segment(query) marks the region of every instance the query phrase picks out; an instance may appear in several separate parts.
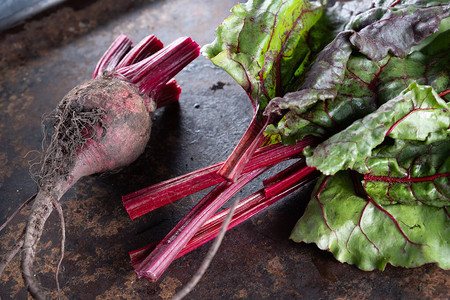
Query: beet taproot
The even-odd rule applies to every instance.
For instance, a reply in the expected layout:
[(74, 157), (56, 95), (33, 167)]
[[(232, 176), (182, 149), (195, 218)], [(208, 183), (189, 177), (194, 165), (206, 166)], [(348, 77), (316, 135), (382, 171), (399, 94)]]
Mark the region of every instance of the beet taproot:
[(64, 252), (65, 226), (59, 199), (82, 177), (114, 170), (128, 165), (137, 159), (143, 152), (149, 140), (151, 129), (151, 116), (155, 109), (178, 100), (181, 89), (173, 78), (180, 71), (199, 55), (199, 45), (189, 38), (180, 38), (164, 48), (161, 42), (152, 35), (145, 38), (138, 44), (132, 48), (131, 40), (121, 34), (113, 43), (100, 60), (95, 69), (92, 79), (73, 88), (61, 101), (53, 112), (46, 118), (48, 138), (44, 139), (44, 148), (35, 172), (38, 189), (24, 230), (13, 247), (4, 257), (0, 265), (0, 275), (15, 255), (21, 251), (21, 263), (22, 275), (29, 292), (35, 299), (46, 299), (46, 294), (34, 273), (33, 264), (38, 243), (44, 231), (45, 223), (55, 207), (58, 211), (63, 228), (61, 254)]

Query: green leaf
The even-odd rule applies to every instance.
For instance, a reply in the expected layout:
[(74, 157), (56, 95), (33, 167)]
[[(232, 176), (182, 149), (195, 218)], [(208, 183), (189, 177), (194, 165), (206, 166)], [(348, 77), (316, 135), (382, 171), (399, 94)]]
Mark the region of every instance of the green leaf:
[(446, 208), (438, 208), (424, 205), (420, 206), (396, 205), (383, 206), (367, 200), (365, 196), (359, 191), (355, 191), (356, 182), (348, 171), (342, 171), (335, 175), (321, 178), (317, 184), (311, 200), (304, 214), (297, 223), (291, 234), (290, 238), (296, 242), (316, 243), (320, 249), (331, 251), (338, 261), (354, 264), (359, 268), (365, 270), (384, 269), (387, 263), (397, 266), (414, 267), (429, 263), (436, 263), (439, 267), (447, 269), (450, 267), (450, 219)]
[[(403, 59), (389, 56), (383, 60), (376, 62), (372, 61), (361, 55), (352, 56), (348, 59), (344, 78), (338, 86), (339, 90), (333, 94), (328, 89), (329, 95), (323, 100), (319, 101), (314, 97), (310, 90), (304, 90), (294, 93), (288, 93), (285, 97), (273, 100), (269, 105), (268, 109), (278, 105), (277, 110), (290, 109), (276, 126), (271, 126), (268, 133), (281, 136), (283, 143), (288, 144), (293, 144), (310, 134), (318, 136), (326, 136), (340, 131), (356, 120), (375, 110), (378, 106), (395, 97), (412, 82), (416, 82), (420, 84), (429, 84), (439, 91), (446, 91), (449, 86), (449, 69), (450, 57), (443, 50), (439, 54), (432, 56), (426, 56), (420, 52), (416, 52)], [(446, 39), (436, 39), (436, 44), (440, 44)], [(450, 39), (450, 35), (444, 34), (441, 37)]]
[(319, 53), (314, 64), (311, 67), (298, 91), (289, 93), (282, 98), (276, 98), (272, 100), (266, 110), (265, 114), (281, 113), (282, 110), (288, 109), (293, 111), (298, 114), (306, 112), (319, 100), (323, 101), (327, 99), (334, 99), (338, 91), (338, 87), (343, 81), (347, 63), (351, 53), (351, 47), (348, 42), (349, 32), (344, 32), (339, 35)]
[[(351, 48), (348, 42), (348, 38), (351, 32), (342, 32), (326, 47), (317, 56), (316, 61), (308, 72), (300, 89), (296, 92), (287, 93), (283, 98), (278, 97), (272, 100), (267, 107), (264, 114), (268, 115), (273, 114), (281, 114), (283, 110), (290, 110), (279, 123), (277, 127), (270, 125), (266, 133), (280, 135), (284, 144), (294, 144), (300, 139), (309, 134), (321, 136), (325, 134), (326, 130), (326, 126), (313, 118), (309, 116), (311, 111), (315, 110), (314, 106), (328, 100), (334, 100), (338, 93), (339, 88), (343, 81), (346, 70), (347, 63), (351, 53)], [(323, 120), (319, 114), (317, 114), (318, 118)]]
[(404, 89), (413, 82), (423, 85), (430, 85), (437, 91), (445, 91), (448, 86), (448, 82), (444, 82), (440, 85), (433, 77), (432, 72), (440, 74), (447, 78), (449, 74), (446, 64), (447, 58), (442, 55), (430, 56), (426, 56), (420, 52), (415, 52), (403, 59), (395, 57), (391, 57), (388, 63), (384, 65), (382, 71), (379, 75), (377, 83), (377, 101), (380, 105), (395, 97)]
[[(416, 42), (423, 41), (417, 51), (404, 58), (389, 55), (377, 62), (365, 56), (351, 51), (350, 39), (357, 33), (350, 31), (341, 32), (318, 56), (310, 71), (306, 73), (306, 79), (297, 92), (289, 93), (282, 98), (272, 99), (264, 114), (285, 114), (279, 123), (268, 127), (267, 135), (278, 135), (284, 144), (294, 144), (308, 135), (328, 136), (343, 129), (354, 121), (373, 111), (382, 104), (396, 96), (412, 82), (429, 85), (439, 92), (446, 91), (449, 87), (449, 63), (450, 58), (447, 54), (450, 49), (450, 31), (446, 31), (449, 18), (442, 20), (439, 28), (439, 22), (423, 25), (424, 21), (438, 16), (429, 16), (430, 7), (414, 10), (412, 17), (415, 23), (399, 28), (393, 27), (395, 23), (388, 23), (394, 20), (399, 20), (398, 16), (392, 20), (380, 22), (397, 34), (400, 40), (415, 30), (414, 24), (420, 24), (421, 33)], [(335, 19), (340, 14), (356, 23), (348, 27), (355, 29), (365, 28), (372, 22), (378, 23), (383, 16), (393, 14), (390, 8), (379, 8), (371, 13), (356, 13), (355, 17), (347, 13), (346, 2), (337, 4), (327, 15), (333, 15)], [(403, 43), (399, 55), (403, 55), (411, 50), (412, 43)], [(400, 10), (395, 10), (397, 14), (408, 16), (409, 9), (404, 7)], [(373, 40), (377, 38), (377, 30), (371, 30), (374, 34)], [(387, 48), (377, 54), (386, 55)], [(334, 21), (334, 26), (343, 20)], [(443, 10), (442, 6), (437, 8), (437, 10)], [(431, 34), (438, 29), (437, 33)], [(442, 12), (441, 17), (446, 14)]]
[(267, 0), (251, 0), (246, 3), (236, 5), (232, 10), (232, 15), (225, 20), (218, 28), (216, 32), (216, 39), (210, 44), (203, 47), (202, 52), (206, 57), (210, 58), (213, 63), (228, 72), (245, 90), (250, 97), (255, 107), (259, 105), (262, 110), (272, 98), (284, 95), (286, 87), (299, 76), (309, 59), (311, 50), (307, 43), (308, 33), (320, 18), (324, 7), (315, 3), (311, 4), (306, 0), (271, 1)]
[(450, 206), (450, 185), (449, 181), (450, 173), (450, 140), (444, 140), (428, 144), (421, 142), (397, 139), (393, 145), (385, 145), (372, 151), (372, 155), (365, 160), (365, 163), (370, 172), (364, 175), (363, 186), (368, 196), (378, 203), (385, 204), (385, 205), (399, 203), (410, 205), (422, 205), (424, 204), (439, 207)]
[[(310, 95), (312, 90), (303, 89), (298, 92), (287, 94), (282, 100), (274, 99), (269, 106), (272, 107), (276, 104), (285, 109), (289, 107), (289, 110), (277, 125), (277, 130), (274, 125), (271, 133), (280, 135), (284, 144), (294, 144), (308, 135), (322, 136), (326, 136), (339, 131), (349, 125), (355, 120), (373, 111), (377, 108), (377, 99), (371, 83), (377, 79), (376, 74), (384, 62), (373, 62), (361, 56), (352, 57), (343, 65), (342, 72), (343, 78), (334, 88), (334, 92), (330, 89), (325, 90), (330, 92), (328, 97), (321, 99), (310, 105), (307, 110), (302, 112), (298, 110), (299, 102), (305, 102), (306, 97), (305, 94)], [(298, 97), (293, 101), (290, 99), (294, 96)], [(285, 102), (284, 106), (279, 104)], [(303, 95), (299, 96), (301, 92)]]
[(430, 139), (437, 140), (448, 138), (449, 132), (450, 113), (448, 104), (430, 87), (421, 86), (413, 83), (397, 97), (385, 103), (374, 112), (355, 122), (344, 130), (334, 135), (316, 147), (311, 156), (307, 157), (307, 164), (316, 168), (326, 175), (332, 175), (340, 170), (351, 169), (355, 170), (362, 174), (370, 173), (369, 169), (365, 163), (366, 159), (371, 156), (372, 150), (383, 142), (387, 137), (426, 141)]

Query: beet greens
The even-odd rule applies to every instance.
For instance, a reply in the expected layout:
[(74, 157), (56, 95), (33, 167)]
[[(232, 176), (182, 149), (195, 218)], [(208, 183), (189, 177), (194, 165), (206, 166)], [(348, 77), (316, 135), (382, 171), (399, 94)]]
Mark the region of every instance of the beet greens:
[[(314, 191), (306, 212), (294, 228), (291, 239), (297, 242), (314, 242), (322, 249), (331, 251), (339, 261), (355, 264), (363, 270), (383, 269), (388, 264), (412, 267), (432, 262), (448, 269), (448, 207), (450, 197), (448, 156), (450, 152), (448, 137), (450, 116), (445, 96), (449, 88), (448, 53), (449, 5), (427, 5), (419, 2), (406, 5), (398, 3), (392, 8), (381, 5), (341, 20), (345, 25), (342, 32), (321, 52), (306, 77), (303, 89), (272, 101), (265, 113), (282, 113), (283, 117), (278, 124), (270, 125), (267, 132), (278, 136), (286, 143), (294, 143), (311, 134), (325, 139), (318, 146), (305, 149), (306, 163), (323, 173)], [(337, 3), (328, 14), (338, 23), (340, 14), (347, 14), (350, 7), (359, 7), (357, 2)], [(323, 72), (323, 66), (328, 66), (328, 74)], [(310, 96), (321, 95), (320, 101)], [(308, 83), (313, 82), (313, 90)]]
[[(209, 186), (219, 184), (162, 241), (129, 253), (138, 276), (156, 280), (174, 259), (214, 237), (215, 220), (225, 217), (225, 211), (212, 217), (211, 212), (220, 207), (208, 205), (235, 190), (237, 185), (249, 180), (245, 171), (263, 145), (306, 146), (297, 163), (263, 182), (265, 187), (242, 201), (232, 222), (242, 222), (294, 189), (322, 173), (315, 188), (307, 210), (292, 232), (291, 239), (297, 242), (314, 242), (322, 249), (329, 249), (339, 261), (351, 263), (364, 270), (383, 269), (387, 263), (411, 267), (427, 263), (436, 263), (443, 268), (448, 268), (449, 215), (447, 211), (450, 195), (448, 155), (450, 151), (448, 137), (450, 116), (447, 100), (449, 88), (448, 55), (449, 22), (450, 8), (446, 1), (344, 1), (327, 8), (322, 4), (305, 1), (269, 1), (259, 0), (233, 6), (232, 15), (217, 28), (215, 42), (202, 48), (202, 53), (230, 74), (246, 90), (254, 109), (254, 117), (243, 137), (227, 161), (123, 197), (124, 203), (133, 218), (158, 207), (156, 191), (163, 191), (164, 203), (181, 198), (179, 193), (171, 200), (170, 193), (185, 185), (187, 178), (191, 183), (205, 176), (203, 171), (208, 170)], [(183, 196), (197, 192), (198, 188), (184, 191)]]

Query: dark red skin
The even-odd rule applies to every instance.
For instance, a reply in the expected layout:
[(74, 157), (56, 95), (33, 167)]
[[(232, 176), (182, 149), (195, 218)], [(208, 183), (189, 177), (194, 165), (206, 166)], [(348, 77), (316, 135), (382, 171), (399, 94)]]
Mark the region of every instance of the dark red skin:
[(88, 111), (95, 107), (103, 110), (104, 116), (96, 128), (96, 140), (90, 138), (75, 154), (74, 162), (67, 176), (59, 176), (65, 178), (55, 178), (55, 184), (50, 187), (42, 187), (38, 193), (32, 207), (23, 238), (22, 255), (22, 273), (27, 286), (32, 296), (38, 299), (45, 299), (45, 295), (42, 291), (40, 284), (34, 275), (33, 265), (36, 249), (44, 228), (44, 224), (59, 200), (70, 187), (78, 181), (81, 177), (103, 172), (109, 171), (129, 165), (141, 155), (145, 148), (150, 137), (151, 125), (151, 116), (157, 105), (147, 97), (141, 96), (134, 86), (121, 80), (103, 76), (81, 84), (70, 91), (64, 99), (80, 103)]

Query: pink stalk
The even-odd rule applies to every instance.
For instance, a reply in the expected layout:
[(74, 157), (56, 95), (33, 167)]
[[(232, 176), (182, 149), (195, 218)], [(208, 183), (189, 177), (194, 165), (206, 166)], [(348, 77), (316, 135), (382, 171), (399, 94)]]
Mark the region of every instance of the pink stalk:
[(215, 173), (222, 164), (222, 162), (214, 165), (159, 183), (152, 186), (122, 197), (123, 203), (131, 219), (133, 220), (153, 210), (192, 194), (217, 184), (223, 182), (223, 178)]
[(256, 112), (249, 126), (241, 139), (233, 151), (224, 164), (218, 172), (218, 174), (225, 178), (227, 180), (233, 182), (241, 173), (245, 166), (252, 156), (257, 148), (265, 141), (264, 132), (267, 122), (263, 122), (260, 118)]
[(301, 158), (301, 159), (296, 162), (280, 172), (268, 178), (267, 178), (262, 182), (265, 189), (276, 184), (283, 180), (287, 177), (290, 176), (295, 173), (299, 170), (307, 166), (304, 157)]
[(265, 171), (267, 168), (262, 169), (254, 171), (241, 177), (235, 183), (227, 182), (223, 182), (217, 186), (208, 194), (194, 206), (194, 207), (172, 230), (158, 245), (151, 254), (144, 259), (135, 269), (138, 278), (145, 277), (155, 282), (168, 267), (204, 223), (224, 204), (248, 183)]
[(393, 2), (390, 7), (394, 7), (395, 6), (401, 2), (401, 0), (397, 0)]
[[(268, 207), (295, 191), (301, 186), (317, 177), (315, 174), (307, 174), (304, 178), (286, 187), (287, 188), (278, 194), (270, 197), (266, 197), (263, 190), (260, 190), (240, 202), (233, 215), (232, 220), (228, 226), (228, 230), (251, 218)], [(228, 213), (229, 209), (226, 209), (215, 215), (206, 222), (181, 252), (177, 258), (182, 256), (199, 247), (217, 236), (220, 230), (222, 224)]]
[(139, 62), (132, 65), (116, 69), (117, 74), (126, 78), (132, 83), (138, 85), (141, 93), (148, 94), (152, 97), (159, 89), (162, 85), (171, 79), (189, 63), (199, 55), (199, 46), (190, 38), (187, 37), (178, 39), (149, 57)]
[[(140, 190), (122, 197), (123, 203), (131, 219), (135, 219), (155, 209), (217, 184), (224, 181), (223, 177), (216, 173), (225, 162), (221, 162), (211, 166), (168, 180)], [(305, 146), (313, 144), (316, 140), (313, 138), (307, 138), (295, 145), (289, 146), (285, 146), (277, 144), (266, 146), (255, 151), (255, 154), (248, 163), (243, 172), (246, 173), (264, 167), (273, 165), (285, 160), (294, 158), (299, 155)]]
[(136, 85), (142, 94), (151, 97), (146, 100), (147, 107), (150, 109), (150, 102), (155, 101), (158, 108), (162, 107), (171, 103), (178, 101), (181, 89), (175, 80), (170, 78), (174, 76), (189, 63), (199, 55), (199, 45), (189, 38), (181, 38), (171, 43), (168, 47), (164, 48), (162, 42), (153, 35), (150, 35), (141, 40), (137, 45), (131, 48), (131, 40), (124, 35), (122, 33), (104, 54), (97, 65), (93, 74), (93, 78), (100, 76), (105, 72), (109, 72), (116, 77)]
[(445, 97), (444, 96), (450, 93), (450, 89), (448, 90), (447, 90), (443, 92), (439, 93), (440, 98), (441, 97)]
[(92, 77), (94, 79), (101, 75), (105, 72), (112, 72), (115, 68), (122, 58), (127, 52), (130, 49), (132, 42), (129, 38), (122, 34), (115, 40), (104, 54), (97, 64)]
[(270, 198), (271, 197), (278, 194), (285, 189), (290, 186), (294, 183), (308, 175), (316, 170), (315, 168), (305, 166), (296, 172), (288, 176), (283, 180), (279, 182), (274, 183), (264, 188), (266, 196), (266, 197)]
[(251, 158), (245, 166), (243, 172), (248, 172), (265, 166), (274, 165), (286, 160), (298, 157), (306, 146), (313, 145), (317, 142), (317, 139), (313, 137), (308, 137), (294, 145), (282, 145), (281, 143), (265, 146), (256, 150)]
[[(252, 217), (293, 192), (306, 183), (316, 178), (316, 174), (309, 173), (300, 180), (290, 185), (278, 194), (271, 197), (266, 197), (264, 189), (262, 189), (239, 202), (232, 219), (227, 229), (228, 230), (251, 218)], [(183, 249), (179, 253), (176, 258), (178, 258), (184, 255), (206, 243), (217, 236), (220, 230), (222, 223), (228, 214), (229, 208), (216, 214), (203, 224), (199, 230)], [(129, 253), (132, 264), (135, 268), (153, 251), (158, 243), (156, 242), (139, 249), (132, 251)]]
[(163, 43), (157, 38), (153, 35), (149, 35), (140, 41), (137, 45), (133, 46), (131, 50), (127, 53), (116, 67), (116, 69), (131, 65), (144, 59), (155, 53), (163, 48)]
[(178, 101), (181, 93), (181, 88), (173, 78), (172, 80), (171, 80), (161, 87), (159, 91), (155, 97), (156, 105), (157, 103), (157, 108), (159, 108)]

